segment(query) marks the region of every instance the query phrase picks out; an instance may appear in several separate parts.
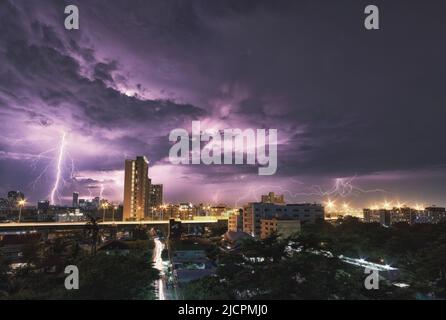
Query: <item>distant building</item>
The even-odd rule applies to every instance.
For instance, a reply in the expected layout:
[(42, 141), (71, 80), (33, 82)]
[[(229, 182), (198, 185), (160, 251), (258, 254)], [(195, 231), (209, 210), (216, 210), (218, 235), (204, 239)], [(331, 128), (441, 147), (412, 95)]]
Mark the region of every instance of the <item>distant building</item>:
[(87, 207), (87, 203), (86, 199), (79, 199), (78, 204), (79, 207), (81, 208), (85, 208)]
[(100, 197), (95, 197), (91, 202), (91, 203), (94, 208), (100, 208), (101, 201)]
[(387, 227), (397, 223), (417, 224), (418, 223), (438, 223), (446, 221), (446, 209), (442, 207), (431, 206), (424, 209), (416, 209), (405, 206), (403, 207), (395, 207), (391, 209), (373, 209), (367, 208), (363, 209), (363, 214), (364, 222), (370, 223), (375, 222)]
[(150, 184), (150, 206), (153, 207), (158, 207), (162, 205), (163, 203), (163, 185), (161, 184)]
[(264, 239), (274, 233), (278, 235), (283, 238), (287, 238), (293, 234), (301, 232), (301, 224), (300, 220), (286, 218), (285, 216), (281, 218), (261, 219), (261, 229), (260, 238)]
[(195, 215), (196, 217), (197, 208), (191, 203), (180, 203), (178, 207), (177, 215), (174, 217), (184, 220), (192, 219)]
[(143, 220), (145, 216), (149, 214), (149, 201), (150, 184), (148, 176), (148, 168), (149, 162), (146, 157), (139, 156), (134, 160), (125, 160), (124, 201), (124, 207), (123, 220)]
[(436, 223), (445, 222), (446, 220), (446, 209), (443, 207), (430, 206), (430, 207), (425, 208), (425, 219), (427, 223)]
[(278, 195), (276, 196), (274, 192), (269, 192), (268, 195), (262, 195), (261, 198), (261, 202), (264, 203), (283, 204), (285, 204), (284, 197), (284, 195)]
[(229, 209), (225, 206), (227, 205), (217, 205), (215, 206), (211, 206), (209, 210), (210, 215), (213, 216), (220, 216), (224, 215), (224, 213)]
[(72, 207), (76, 208), (79, 207), (79, 193), (77, 192), (73, 192), (72, 197)]
[(40, 200), (42, 201), (38, 201), (37, 206), (38, 213), (41, 213), (46, 214), (48, 211), (50, 207), (50, 204), (48, 200)]
[[(312, 224), (324, 220), (324, 207), (320, 204), (303, 203), (299, 204), (283, 204), (268, 202), (258, 202), (256, 203), (251, 203), (243, 207), (243, 231), (253, 236), (258, 237), (261, 235), (261, 220), (264, 219), (269, 220), (273, 218), (286, 218), (289, 220), (300, 220), (301, 225)], [(281, 200), (280, 196), (278, 199)]]
[(60, 214), (56, 214), (56, 221), (59, 222), (75, 222), (86, 221), (87, 219), (87, 217), (82, 213), (81, 213), (79, 209), (75, 209), (75, 211), (73, 212), (68, 212)]

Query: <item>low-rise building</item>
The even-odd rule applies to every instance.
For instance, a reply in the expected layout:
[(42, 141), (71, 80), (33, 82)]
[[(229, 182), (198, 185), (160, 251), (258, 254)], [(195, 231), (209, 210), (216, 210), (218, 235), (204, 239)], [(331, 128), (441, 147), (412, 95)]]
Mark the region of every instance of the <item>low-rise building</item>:
[(259, 237), (261, 233), (261, 219), (268, 219), (285, 217), (289, 220), (299, 220), (302, 225), (309, 224), (313, 224), (319, 221), (324, 221), (324, 208), (321, 204), (311, 203), (289, 204), (281, 204), (260, 202), (258, 203), (251, 203), (243, 207), (243, 231), (256, 237)]

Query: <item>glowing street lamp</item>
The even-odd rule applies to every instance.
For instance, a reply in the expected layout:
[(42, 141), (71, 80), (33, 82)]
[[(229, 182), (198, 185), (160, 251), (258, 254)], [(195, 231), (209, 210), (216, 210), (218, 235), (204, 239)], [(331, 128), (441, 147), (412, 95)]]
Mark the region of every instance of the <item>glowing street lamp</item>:
[(19, 209), (19, 214), (18, 221), (20, 224), (21, 220), (21, 215), (22, 209), (26, 203), (26, 200), (24, 199), (22, 199), (18, 201)]
[(161, 220), (165, 219), (164, 218), (164, 212), (167, 208), (168, 206), (166, 204), (162, 204), (161, 207)]
[(105, 222), (105, 211), (108, 207), (108, 205), (105, 201), (101, 206), (103, 210), (103, 217), (102, 221)]
[(119, 208), (117, 206), (113, 206), (112, 216), (112, 220), (114, 223), (115, 219), (115, 211)]

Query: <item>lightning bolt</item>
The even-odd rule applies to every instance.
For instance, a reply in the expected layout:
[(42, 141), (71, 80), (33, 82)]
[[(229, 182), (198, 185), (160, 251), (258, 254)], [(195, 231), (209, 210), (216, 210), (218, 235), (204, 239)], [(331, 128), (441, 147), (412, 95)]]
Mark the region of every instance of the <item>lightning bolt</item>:
[[(31, 164), (31, 167), (34, 172), (37, 168), (38, 164), (41, 159), (45, 159), (52, 160), (52, 158), (48, 156), (46, 156), (46, 154), (52, 152), (57, 149), (53, 148), (42, 152), (33, 157)], [(36, 178), (32, 181), (29, 184), (34, 191), (36, 187), (36, 184), (40, 181), (47, 171), (51, 164), (52, 163), (48, 163)]]
[[(254, 188), (250, 188), (249, 192), (243, 195), (236, 200), (234, 206), (237, 207), (242, 200), (249, 199), (259, 199), (261, 190), (276, 190), (294, 199), (301, 196), (314, 196), (323, 198), (328, 197), (340, 197), (345, 198), (350, 196), (357, 195), (364, 193), (368, 193), (381, 192), (385, 193), (386, 191), (382, 189), (363, 189), (353, 183), (353, 182), (357, 175), (347, 178), (336, 178), (332, 187), (328, 189), (325, 189), (319, 185), (313, 185), (310, 187), (308, 192), (294, 192), (277, 185), (265, 185)], [(297, 183), (302, 184), (301, 182), (297, 181)]]
[(60, 179), (61, 181), (62, 168), (62, 164), (63, 158), (66, 142), (65, 137), (66, 139), (66, 134), (67, 133), (63, 132), (61, 142), (59, 147), (59, 151), (57, 160), (56, 171), (56, 178), (52, 189), (50, 195), (50, 203), (54, 205), (55, 203), (55, 196), (59, 187)]
[(333, 187), (325, 192), (319, 185), (312, 186), (313, 191), (313, 195), (318, 195), (322, 197), (330, 196), (334, 196), (347, 197), (353, 195), (357, 195), (362, 193), (381, 192), (387, 192), (382, 189), (376, 189), (366, 190), (354, 185), (352, 181), (356, 178), (356, 174), (355, 176), (348, 178), (339, 178), (335, 179), (335, 183)]
[(100, 193), (99, 196), (101, 200), (103, 198), (103, 194), (105, 187), (104, 189), (104, 184), (101, 184), (100, 187)]
[(89, 185), (87, 188), (87, 189), (89, 193), (89, 198), (90, 200), (93, 199), (92, 191), (91, 190)]

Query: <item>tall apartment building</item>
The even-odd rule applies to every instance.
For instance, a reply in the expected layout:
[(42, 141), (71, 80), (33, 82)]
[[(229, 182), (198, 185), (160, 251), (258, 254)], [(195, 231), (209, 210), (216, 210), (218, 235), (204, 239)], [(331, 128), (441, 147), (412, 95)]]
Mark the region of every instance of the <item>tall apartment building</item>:
[(149, 162), (145, 156), (139, 156), (134, 160), (126, 160), (125, 163), (124, 199), (123, 220), (142, 220), (149, 212), (150, 198), (150, 184), (148, 176), (148, 170)]

